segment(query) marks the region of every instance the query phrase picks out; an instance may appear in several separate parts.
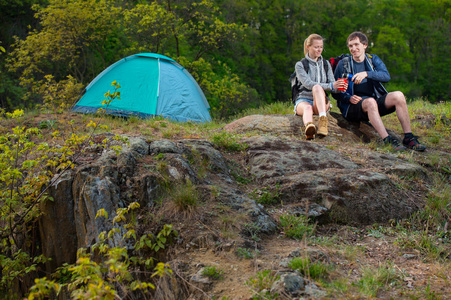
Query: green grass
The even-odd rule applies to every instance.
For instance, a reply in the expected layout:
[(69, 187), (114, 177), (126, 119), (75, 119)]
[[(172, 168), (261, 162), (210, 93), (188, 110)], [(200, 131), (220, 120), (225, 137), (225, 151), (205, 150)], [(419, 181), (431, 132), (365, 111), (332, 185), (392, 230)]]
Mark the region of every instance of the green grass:
[(223, 131), (222, 131), (218, 133), (214, 133), (211, 137), (211, 142), (217, 147), (228, 151), (232, 151), (234, 152), (243, 150), (248, 147), (247, 146), (239, 141), (240, 137), (238, 135), (230, 133)]
[(250, 197), (256, 201), (257, 203), (265, 205), (271, 205), (279, 203), (280, 201), (279, 185), (277, 184), (275, 188), (275, 189), (269, 187), (265, 187), (257, 189), (254, 190), (250, 195)]
[(376, 268), (366, 267), (363, 268), (362, 277), (356, 284), (361, 292), (365, 295), (371, 297), (376, 297), (378, 293), (382, 288), (391, 286), (400, 282), (401, 279), (399, 275), (397, 270), (390, 264), (384, 264)]
[(240, 113), (232, 117), (231, 120), (236, 119), (238, 119), (246, 116), (255, 115), (277, 115), (294, 114), (294, 110), (293, 112), (294, 107), (291, 102), (292, 101), (287, 100), (286, 102), (277, 102), (263, 105), (257, 108), (251, 108), (247, 109)]
[(259, 271), (255, 276), (251, 276), (247, 282), (246, 280), (246, 285), (247, 285), (257, 292), (257, 293), (262, 291), (271, 289), (272, 285), (276, 281), (280, 278), (276, 273), (275, 271), (269, 270), (262, 270), (264, 271)]
[(286, 214), (279, 217), (279, 227), (285, 234), (288, 238), (292, 238), (297, 240), (301, 240), (305, 238), (310, 236), (314, 231), (315, 226), (308, 223), (308, 218), (303, 215), (299, 216), (289, 215), (291, 214)]
[(292, 259), (289, 263), (289, 267), (294, 270), (298, 270), (302, 274), (307, 277), (313, 279), (327, 278), (331, 269), (331, 267), (323, 263), (319, 262), (311, 262), (308, 257), (300, 257)]
[(243, 248), (239, 247), (241, 248), (237, 248), (236, 253), (238, 257), (241, 257), (247, 259), (252, 259), (259, 255), (261, 253), (257, 250), (255, 250), (247, 248)]
[(192, 210), (198, 206), (200, 202), (200, 198), (199, 194), (196, 189), (195, 185), (192, 184), (188, 179), (185, 184), (178, 184), (177, 187), (172, 190), (170, 197), (178, 209), (182, 211), (187, 211)]

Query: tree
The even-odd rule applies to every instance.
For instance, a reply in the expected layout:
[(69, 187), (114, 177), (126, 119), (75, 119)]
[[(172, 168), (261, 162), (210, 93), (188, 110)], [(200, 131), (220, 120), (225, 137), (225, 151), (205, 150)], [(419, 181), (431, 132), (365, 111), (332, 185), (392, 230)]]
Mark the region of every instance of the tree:
[(94, 0), (50, 0), (47, 7), (36, 6), (32, 7), (37, 11), (36, 16), (40, 21), (41, 28), (30, 32), (24, 41), (16, 38), (15, 49), (11, 54), (9, 65), (12, 70), (21, 74), (20, 79), (20, 84), (28, 89), (28, 99), (34, 100), (31, 90), (42, 83), (45, 75), (52, 74), (58, 81), (69, 75), (84, 83), (85, 78), (91, 78), (108, 65), (118, 55), (116, 49), (121, 40), (118, 34), (120, 26), (119, 17), (122, 9), (115, 6), (113, 1), (109, 0), (98, 1)]

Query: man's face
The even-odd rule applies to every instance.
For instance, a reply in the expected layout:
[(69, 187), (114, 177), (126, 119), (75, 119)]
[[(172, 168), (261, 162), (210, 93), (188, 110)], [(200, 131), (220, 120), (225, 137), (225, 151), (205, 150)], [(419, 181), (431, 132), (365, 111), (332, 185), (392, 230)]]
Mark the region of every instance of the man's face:
[(359, 38), (358, 37), (354, 39), (353, 39), (348, 42), (348, 47), (351, 54), (355, 60), (360, 61), (364, 58), (365, 51), (367, 47), (367, 45), (361, 43)]

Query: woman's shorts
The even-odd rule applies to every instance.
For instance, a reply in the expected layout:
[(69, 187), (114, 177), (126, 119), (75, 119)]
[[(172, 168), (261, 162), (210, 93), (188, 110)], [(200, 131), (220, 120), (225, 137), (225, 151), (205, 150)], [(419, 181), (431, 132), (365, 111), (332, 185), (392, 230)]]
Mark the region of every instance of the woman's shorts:
[(305, 102), (309, 103), (312, 107), (313, 105), (313, 101), (312, 99), (298, 98), (295, 103), (294, 106), (294, 111), (296, 115), (296, 109), (298, 104), (302, 102)]

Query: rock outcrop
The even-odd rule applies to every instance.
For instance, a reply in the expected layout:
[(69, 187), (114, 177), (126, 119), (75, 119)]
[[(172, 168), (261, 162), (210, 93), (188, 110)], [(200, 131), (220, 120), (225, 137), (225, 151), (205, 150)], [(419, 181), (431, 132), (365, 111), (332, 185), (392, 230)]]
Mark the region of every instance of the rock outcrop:
[[(340, 144), (347, 143), (353, 145), (362, 141), (377, 140), (377, 135), (370, 125), (347, 123), (337, 115), (330, 117), (329, 137), (315, 141), (305, 141), (300, 132), (301, 118), (290, 115), (275, 116), (249, 116), (228, 124), (223, 130), (234, 133), (254, 133), (240, 141), (246, 145), (245, 151), (231, 155), (216, 147), (210, 141), (193, 139), (148, 141), (141, 137), (128, 137), (128, 144), (122, 144), (123, 150), (119, 155), (112, 151), (99, 152), (96, 147), (84, 157), (81, 164), (71, 171), (60, 176), (50, 190), (50, 196), (55, 200), (46, 202), (42, 206), (43, 215), (40, 221), (40, 231), (43, 254), (53, 259), (47, 265), (47, 271), (51, 272), (64, 263), (74, 263), (78, 247), (90, 247), (97, 242), (99, 234), (112, 228), (111, 221), (96, 217), (98, 209), (105, 209), (110, 219), (114, 218), (117, 209), (136, 201), (144, 208), (150, 208), (164, 194), (164, 186), (190, 182), (195, 185), (205, 199), (219, 202), (233, 211), (245, 215), (260, 233), (272, 234), (277, 230), (277, 221), (259, 204), (249, 196), (249, 190), (238, 183), (230, 168), (233, 158), (246, 168), (242, 170), (255, 187), (276, 191), (280, 200), (294, 214), (307, 214), (322, 221), (356, 224), (369, 224), (407, 217), (418, 208), (418, 199), (400, 189), (391, 179), (392, 175), (425, 176), (422, 168), (394, 155), (350, 147), (351, 157), (340, 151)], [(292, 273), (283, 275), (274, 289), (288, 289), (294, 296), (300, 290), (308, 289), (301, 276)], [(247, 234), (243, 224), (234, 224), (241, 227), (241, 234)], [(193, 245), (190, 240), (184, 240), (188, 248)]]

